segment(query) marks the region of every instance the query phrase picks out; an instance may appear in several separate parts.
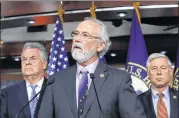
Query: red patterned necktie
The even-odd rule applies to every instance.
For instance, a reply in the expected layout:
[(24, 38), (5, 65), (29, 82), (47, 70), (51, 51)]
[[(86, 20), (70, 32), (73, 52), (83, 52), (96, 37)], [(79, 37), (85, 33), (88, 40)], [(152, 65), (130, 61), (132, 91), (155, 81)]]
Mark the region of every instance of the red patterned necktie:
[(168, 118), (168, 114), (167, 109), (164, 102), (162, 98), (163, 98), (164, 94), (163, 93), (159, 93), (158, 95), (159, 97), (157, 105), (157, 118)]

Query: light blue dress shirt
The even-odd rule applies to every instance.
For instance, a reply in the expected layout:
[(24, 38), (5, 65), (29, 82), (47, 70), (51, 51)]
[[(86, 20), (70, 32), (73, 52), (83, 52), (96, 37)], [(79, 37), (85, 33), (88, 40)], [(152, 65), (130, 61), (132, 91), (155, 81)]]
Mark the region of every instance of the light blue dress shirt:
[[(168, 114), (168, 118), (170, 118), (170, 100), (169, 87), (167, 87), (162, 93), (164, 94), (163, 99), (164, 102), (167, 109)], [(155, 91), (157, 90), (151, 89), (152, 91), (152, 96), (153, 104), (156, 116), (157, 116), (157, 105), (159, 97), (157, 94), (160, 92)]]

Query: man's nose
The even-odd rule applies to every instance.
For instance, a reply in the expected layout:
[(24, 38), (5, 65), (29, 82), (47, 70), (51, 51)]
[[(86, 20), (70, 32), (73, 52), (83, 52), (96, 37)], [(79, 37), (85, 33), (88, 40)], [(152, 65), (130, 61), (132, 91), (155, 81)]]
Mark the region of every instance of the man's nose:
[(28, 59), (27, 58), (26, 65), (31, 65), (31, 61), (32, 60)]
[(78, 34), (74, 39), (75, 42), (81, 42), (82, 40), (82, 38), (80, 34)]
[(157, 69), (157, 75), (161, 75), (161, 69)]

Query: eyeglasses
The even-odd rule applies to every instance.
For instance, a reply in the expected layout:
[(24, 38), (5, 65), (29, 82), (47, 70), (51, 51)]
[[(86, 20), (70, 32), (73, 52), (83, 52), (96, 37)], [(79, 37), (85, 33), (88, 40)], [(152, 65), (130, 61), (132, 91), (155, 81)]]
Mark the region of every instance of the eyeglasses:
[(86, 40), (95, 38), (100, 39), (100, 37), (93, 36), (86, 32), (83, 32), (81, 33), (77, 31), (73, 31), (71, 34), (71, 37), (74, 38), (75, 38), (80, 35), (82, 39)]

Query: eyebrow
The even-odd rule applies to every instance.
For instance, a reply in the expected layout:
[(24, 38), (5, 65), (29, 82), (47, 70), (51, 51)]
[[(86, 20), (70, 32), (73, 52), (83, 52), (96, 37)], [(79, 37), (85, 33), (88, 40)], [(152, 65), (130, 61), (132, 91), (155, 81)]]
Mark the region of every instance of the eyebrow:
[[(29, 58), (35, 58), (37, 56), (32, 56)], [(22, 56), (24, 57), (21, 58), (28, 58), (26, 57)]]
[[(89, 32), (83, 31), (85, 32), (80, 32), (82, 33), (88, 33), (89, 35)], [(74, 32), (79, 32), (78, 30), (74, 30)]]

